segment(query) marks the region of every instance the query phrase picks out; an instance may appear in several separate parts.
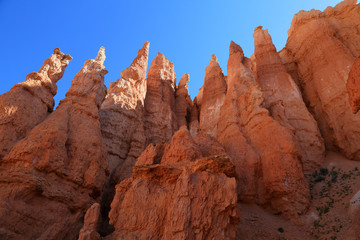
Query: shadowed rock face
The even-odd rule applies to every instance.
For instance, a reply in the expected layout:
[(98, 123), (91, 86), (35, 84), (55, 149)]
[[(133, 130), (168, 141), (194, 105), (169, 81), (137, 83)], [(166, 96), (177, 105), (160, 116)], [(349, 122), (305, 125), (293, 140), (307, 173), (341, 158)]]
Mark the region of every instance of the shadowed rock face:
[(174, 69), (174, 65), (162, 54), (159, 52), (152, 62), (148, 73), (147, 86), (147, 91), (145, 101), (145, 109), (144, 124), (146, 139), (146, 145), (150, 143), (156, 144), (162, 142), (169, 142), (173, 133), (177, 130), (178, 126), (175, 111), (175, 89), (176, 79)]
[(53, 55), (46, 59), (39, 71), (28, 74), (25, 81), (16, 85), (8, 92), (0, 96), (0, 160), (9, 152), (15, 143), (25, 137), (28, 132), (35, 126), (41, 122), (53, 111), (54, 103), (53, 98), (57, 91), (56, 82), (61, 79), (69, 62), (73, 58), (69, 55), (61, 53), (60, 48), (56, 48)]
[(353, 113), (356, 114), (360, 109), (360, 56), (359, 56), (354, 63), (349, 74), (346, 87), (349, 95), (349, 101), (352, 108)]
[(188, 74), (184, 74), (182, 78), (180, 79), (179, 84), (176, 89), (175, 109), (178, 125), (180, 127), (184, 125), (187, 126), (188, 124), (188, 120), (189, 120), (193, 104), (189, 94), (188, 92), (188, 88), (187, 84), (189, 83), (189, 76)]
[(267, 30), (263, 30), (259, 27), (255, 29), (254, 37), (255, 43), (255, 58), (256, 72), (255, 70), (256, 79), (261, 88), (264, 98), (266, 107), (269, 111), (272, 117), (285, 127), (293, 132), (299, 144), (301, 153), (304, 172), (311, 173), (320, 166), (324, 159), (325, 151), (324, 142), (322, 138), (316, 122), (306, 107), (303, 101), (300, 90), (284, 67), (269, 34)]
[(210, 153), (211, 149), (206, 148), (213, 145), (209, 137), (198, 138), (201, 148), (195, 143), (186, 127), (182, 127), (173, 137), (170, 144), (165, 149), (163, 153), (156, 153), (161, 160), (156, 165), (152, 156), (148, 155), (146, 150), (141, 163), (137, 163), (133, 171), (133, 177), (125, 180), (116, 186), (116, 194), (111, 206), (110, 223), (114, 225), (116, 231), (104, 239), (235, 239), (236, 227), (239, 220), (239, 210), (237, 206), (235, 171), (234, 167), (226, 156), (209, 157), (201, 158), (202, 151)]
[(302, 11), (296, 14), (292, 22), (286, 46), (282, 54), (287, 62), (294, 62), (296, 66), (298, 76), (304, 99), (319, 125), (319, 127), (324, 138), (327, 148), (331, 150), (339, 150), (346, 156), (351, 159), (360, 160), (360, 114), (352, 114), (352, 110), (348, 100), (349, 97), (346, 85), (350, 70), (356, 58), (360, 53), (360, 36), (359, 32), (360, 26), (360, 5), (356, 5), (357, 1), (349, 0), (341, 3), (333, 8), (329, 7), (323, 12), (312, 10), (308, 12)]
[(99, 107), (106, 94), (106, 88), (104, 84), (104, 76), (107, 72), (103, 64), (105, 59), (104, 48), (101, 48), (95, 60), (87, 60), (84, 66), (74, 78), (65, 99), (60, 102), (59, 107), (40, 124), (31, 130), (25, 138), (17, 143), (3, 159), (0, 166), (0, 223), (0, 235), (2, 239), (75, 239), (78, 235), (86, 209), (90, 207), (93, 202), (98, 201), (108, 174), (107, 153), (101, 136), (99, 116)]

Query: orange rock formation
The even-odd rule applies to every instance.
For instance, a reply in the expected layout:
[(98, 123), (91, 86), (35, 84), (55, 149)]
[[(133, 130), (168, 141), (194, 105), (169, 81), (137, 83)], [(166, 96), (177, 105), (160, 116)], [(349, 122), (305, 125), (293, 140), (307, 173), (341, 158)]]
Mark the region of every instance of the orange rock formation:
[[(111, 84), (107, 94), (105, 85), (104, 48), (100, 48), (97, 58), (85, 61), (84, 66), (74, 78), (70, 89), (55, 111), (53, 97), (56, 92), (56, 82), (62, 77), (71, 57), (55, 49), (53, 55), (45, 61), (39, 72), (29, 74), (25, 82), (17, 84), (0, 98), (0, 239), (78, 239), (85, 240), (144, 239), (357, 239), (359, 231), (359, 162), (346, 160), (360, 160), (360, 97), (359, 93), (360, 17), (360, 5), (354, 0), (346, 0), (333, 8), (329, 7), (324, 11), (301, 11), (293, 18), (286, 47), (277, 53), (268, 31), (258, 27), (254, 31), (255, 51), (251, 58), (245, 57), (241, 47), (234, 42), (230, 43), (226, 77), (214, 54), (205, 70), (204, 85), (192, 102), (188, 91), (189, 75), (184, 73), (177, 86), (173, 63), (160, 53), (153, 59), (147, 76), (149, 43), (145, 42), (130, 66), (121, 72), (121, 78)], [(330, 224), (342, 223), (325, 232), (324, 218)]]

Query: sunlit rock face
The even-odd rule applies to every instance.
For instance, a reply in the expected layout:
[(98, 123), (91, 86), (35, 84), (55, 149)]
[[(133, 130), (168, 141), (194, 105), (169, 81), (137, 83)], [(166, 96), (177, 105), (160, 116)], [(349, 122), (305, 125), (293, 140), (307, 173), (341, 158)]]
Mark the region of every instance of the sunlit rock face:
[[(359, 162), (347, 160), (360, 160), (359, 70), (360, 40), (360, 5), (352, 0), (346, 0), (333, 8), (329, 7), (323, 12), (313, 10), (296, 14), (289, 32), (289, 37), (285, 48), (278, 53), (268, 32), (259, 27), (254, 32), (255, 53), (249, 58), (245, 57), (241, 47), (231, 40), (226, 77), (214, 54), (205, 70), (204, 84), (193, 101), (188, 92), (189, 74), (184, 74), (176, 85), (174, 65), (160, 52), (154, 57), (148, 72), (149, 42), (145, 42), (128, 68), (122, 71), (119, 79), (112, 83), (107, 91), (104, 84), (105, 68), (105, 50), (101, 47), (96, 58), (88, 60), (73, 79), (71, 87), (55, 111), (53, 97), (56, 92), (56, 82), (62, 77), (71, 57), (55, 49), (53, 55), (45, 61), (39, 72), (29, 74), (24, 82), (17, 84), (0, 98), (0, 239), (78, 239), (82, 240), (147, 239), (240, 239), (244, 236), (260, 239), (312, 239), (305, 234), (323, 234), (319, 238), (326, 238), (328, 233), (319, 229), (324, 220), (332, 219), (344, 227), (333, 230), (338, 239), (356, 239), (359, 232)], [(325, 196), (330, 201), (323, 205)], [(292, 233), (290, 229), (295, 229), (299, 235)]]
[(299, 89), (292, 78), (283, 65), (269, 34), (267, 30), (263, 30), (259, 27), (254, 31), (255, 49), (255, 58), (253, 62), (256, 67), (255, 73), (256, 79), (262, 91), (266, 107), (269, 111), (272, 117), (285, 127), (293, 132), (299, 145), (301, 153), (304, 172), (311, 173), (322, 164), (325, 154), (325, 148), (323, 139), (318, 128), (317, 123), (306, 107)]
[(6, 155), (11, 149), (15, 143), (25, 137), (30, 130), (45, 119), (53, 110), (54, 104), (54, 100), (53, 98), (57, 91), (57, 87), (56, 83), (61, 79), (69, 62), (73, 58), (69, 55), (63, 54), (58, 47), (51, 56), (47, 59), (45, 61), (38, 72), (33, 72), (28, 74), (25, 81), (17, 84), (7, 93), (0, 95), (0, 159)]
[(179, 131), (175, 133), (171, 141), (165, 148), (149, 145), (149, 150), (143, 153), (133, 170), (133, 176), (125, 180), (116, 186), (116, 194), (111, 205), (110, 222), (115, 228), (115, 232), (104, 239), (234, 239), (236, 235), (236, 227), (239, 220), (239, 210), (237, 206), (237, 198), (234, 166), (226, 155), (218, 156), (205, 156), (213, 150), (207, 149), (206, 145), (212, 142), (205, 136), (199, 142), (199, 146), (192, 137), (184, 125)]
[(297, 75), (304, 99), (310, 111), (318, 123), (321, 132), (325, 140), (326, 147), (331, 150), (339, 150), (346, 156), (351, 159), (360, 160), (360, 114), (353, 114), (352, 109), (349, 103), (349, 96), (346, 85), (350, 70), (360, 53), (360, 7), (356, 1), (349, 0), (338, 4), (335, 8), (329, 7), (323, 12), (314, 10), (308, 12), (302, 11), (295, 15), (288, 33), (289, 37), (281, 55), (285, 62), (295, 62)]
[(102, 190), (108, 174), (107, 153), (100, 130), (99, 108), (106, 94), (106, 88), (104, 84), (104, 76), (107, 72), (103, 64), (105, 59), (104, 48), (101, 48), (96, 58), (87, 60), (84, 66), (74, 78), (65, 99), (61, 101), (57, 109), (52, 113), (41, 123), (31, 130), (25, 138), (15, 144), (11, 151), (4, 157), (0, 165), (0, 235), (2, 239), (77, 239), (85, 212), (94, 202), (99, 201)]
[(149, 42), (145, 42), (143, 46), (138, 52), (136, 57), (128, 68), (121, 72), (121, 78), (116, 81), (111, 83), (106, 97), (101, 106), (100, 112), (102, 133), (108, 150), (108, 157), (110, 170), (114, 170), (118, 166), (123, 164), (127, 161), (131, 162), (138, 157), (145, 148), (144, 122), (144, 104), (146, 92), (146, 74), (148, 62), (149, 46)]

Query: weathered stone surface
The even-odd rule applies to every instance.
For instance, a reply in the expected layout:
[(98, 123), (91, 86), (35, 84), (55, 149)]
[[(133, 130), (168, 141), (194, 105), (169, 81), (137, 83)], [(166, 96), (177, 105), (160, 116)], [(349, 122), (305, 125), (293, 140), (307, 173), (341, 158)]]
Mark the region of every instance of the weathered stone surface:
[(346, 85), (350, 69), (354, 62), (356, 57), (360, 55), (360, 36), (359, 32), (360, 26), (360, 5), (354, 0), (342, 1), (335, 8), (329, 7), (323, 12), (315, 10), (307, 11), (301, 11), (295, 15), (288, 33), (289, 35), (286, 46), (282, 54), (288, 63), (290, 58), (296, 65), (300, 84), (305, 102), (317, 121), (325, 142), (328, 149), (337, 151), (338, 149), (346, 156), (351, 159), (360, 160), (360, 115), (354, 115), (348, 100), (349, 98)]
[(199, 129), (205, 132), (211, 136), (216, 137), (217, 133), (217, 125), (220, 115), (220, 109), (225, 99), (226, 90), (227, 88), (225, 78), (222, 70), (215, 55), (212, 55), (209, 65), (205, 68), (205, 77), (204, 84), (202, 92), (201, 101), (200, 114)]
[(98, 203), (94, 203), (87, 211), (84, 218), (84, 225), (80, 231), (79, 236), (79, 240), (100, 240), (101, 238), (99, 233), (97, 232), (98, 230), (100, 218), (100, 204)]
[(197, 100), (197, 97), (195, 97), (193, 103), (190, 114), (189, 130), (192, 137), (196, 137), (197, 133), (198, 135), (199, 127), (199, 108)]
[(178, 126), (175, 111), (175, 88), (176, 80), (173, 63), (172, 63), (162, 54), (159, 52), (152, 62), (148, 73), (147, 86), (147, 91), (145, 101), (145, 112), (144, 123), (146, 140), (146, 146), (150, 143), (156, 144), (162, 142), (170, 142), (171, 137), (178, 128)]
[(266, 109), (262, 107), (264, 101), (260, 90), (256, 82), (252, 72), (244, 63), (244, 57), (241, 47), (231, 41), (230, 48), (230, 54), (228, 64), (228, 88), (224, 105), (222, 106), (220, 115), (225, 117), (220, 119), (218, 129), (218, 139), (224, 146), (237, 168), (239, 183), (248, 184), (242, 190), (240, 187), (240, 195), (244, 192), (248, 198), (254, 198), (260, 203), (269, 203), (272, 209), (288, 217), (295, 217), (306, 209), (309, 203), (309, 190), (302, 171), (302, 167), (300, 162), (295, 139), (291, 131), (281, 125), (271, 117)]
[(184, 74), (182, 78), (180, 79), (179, 84), (176, 89), (176, 98), (175, 111), (177, 119), (178, 125), (180, 127), (184, 125), (187, 126), (189, 121), (193, 103), (188, 92), (188, 88), (187, 84), (189, 83), (189, 76), (188, 74)]
[(100, 109), (101, 123), (101, 128), (108, 151), (108, 157), (110, 170), (114, 170), (119, 164), (121, 165), (127, 158), (136, 159), (145, 148), (145, 136), (143, 131), (144, 105), (146, 90), (146, 74), (148, 62), (149, 46), (149, 42), (145, 42), (143, 46), (138, 52), (137, 56), (128, 68), (121, 72), (121, 78), (110, 84), (109, 91)]
[(38, 72), (33, 72), (28, 74), (25, 81), (16, 85), (8, 92), (0, 96), (0, 160), (9, 152), (15, 143), (25, 137), (28, 132), (35, 126), (41, 122), (53, 111), (54, 102), (53, 98), (57, 91), (56, 82), (61, 79), (69, 62), (73, 58), (69, 55), (61, 53), (60, 48), (56, 48), (53, 55), (46, 59), (43, 65)]
[(356, 60), (352, 66), (347, 82), (347, 85), (346, 85), (349, 96), (349, 101), (352, 108), (353, 113), (356, 114), (360, 109), (360, 55)]
[(267, 30), (263, 30), (259, 27), (255, 29), (254, 36), (255, 43), (256, 79), (261, 88), (264, 98), (266, 107), (269, 111), (272, 117), (285, 127), (291, 130), (294, 134), (300, 147), (304, 172), (311, 173), (320, 166), (324, 159), (325, 153), (325, 146), (316, 122), (307, 109), (303, 100), (299, 89), (283, 65), (269, 34)]
[(85, 62), (84, 66), (74, 78), (65, 99), (61, 101), (57, 109), (42, 122), (30, 131), (26, 138), (18, 142), (4, 158), (0, 165), (0, 233), (1, 239), (76, 239), (82, 224), (82, 219), (86, 211), (94, 202), (98, 201), (108, 174), (107, 153), (101, 136), (99, 116), (99, 107), (106, 94), (106, 88), (104, 84), (104, 76), (107, 72), (103, 64), (105, 59), (104, 48), (101, 48), (96, 58)]
[[(188, 153), (193, 151), (197, 144), (179, 146), (178, 140), (183, 137), (189, 141), (193, 141), (187, 129), (184, 125), (173, 137), (169, 148), (165, 150), (160, 162), (153, 165), (146, 165), (138, 164), (134, 168), (133, 177), (125, 180), (116, 186), (116, 195), (111, 205), (110, 222), (115, 228), (115, 232), (104, 239), (234, 239), (236, 234), (236, 226), (239, 220), (239, 210), (237, 206), (237, 198), (234, 166), (226, 156), (195, 159), (195, 155)], [(176, 147), (182, 148), (183, 157), (168, 154), (167, 151), (174, 153)], [(212, 151), (208, 148), (207, 152)]]

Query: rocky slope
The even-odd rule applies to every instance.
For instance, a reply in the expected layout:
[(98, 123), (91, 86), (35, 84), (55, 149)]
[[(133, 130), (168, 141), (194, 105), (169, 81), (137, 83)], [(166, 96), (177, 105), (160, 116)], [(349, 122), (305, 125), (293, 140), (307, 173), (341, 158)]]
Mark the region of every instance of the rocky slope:
[(187, 86), (191, 76), (184, 74), (177, 85), (173, 63), (159, 52), (152, 61), (148, 73), (149, 43), (145, 42), (130, 66), (121, 72), (121, 77), (111, 84), (107, 93), (104, 85), (105, 55), (104, 48), (100, 48), (97, 57), (86, 61), (84, 66), (74, 78), (70, 89), (55, 111), (53, 97), (56, 93), (56, 82), (62, 77), (71, 57), (55, 49), (53, 55), (45, 61), (39, 72), (29, 74), (25, 82), (17, 84), (8, 92), (0, 96), (0, 239), (109, 239), (359, 239), (360, 187), (358, 183), (360, 159), (359, 67), (360, 43), (360, 5), (352, 0), (346, 0), (333, 8), (329, 7), (323, 12), (315, 10), (301, 11), (294, 16), (285, 48), (278, 53), (267, 30), (257, 27), (254, 32), (255, 53), (249, 58), (245, 57), (241, 47), (234, 42), (230, 43), (226, 77), (214, 54), (205, 70), (204, 85), (192, 101)]

